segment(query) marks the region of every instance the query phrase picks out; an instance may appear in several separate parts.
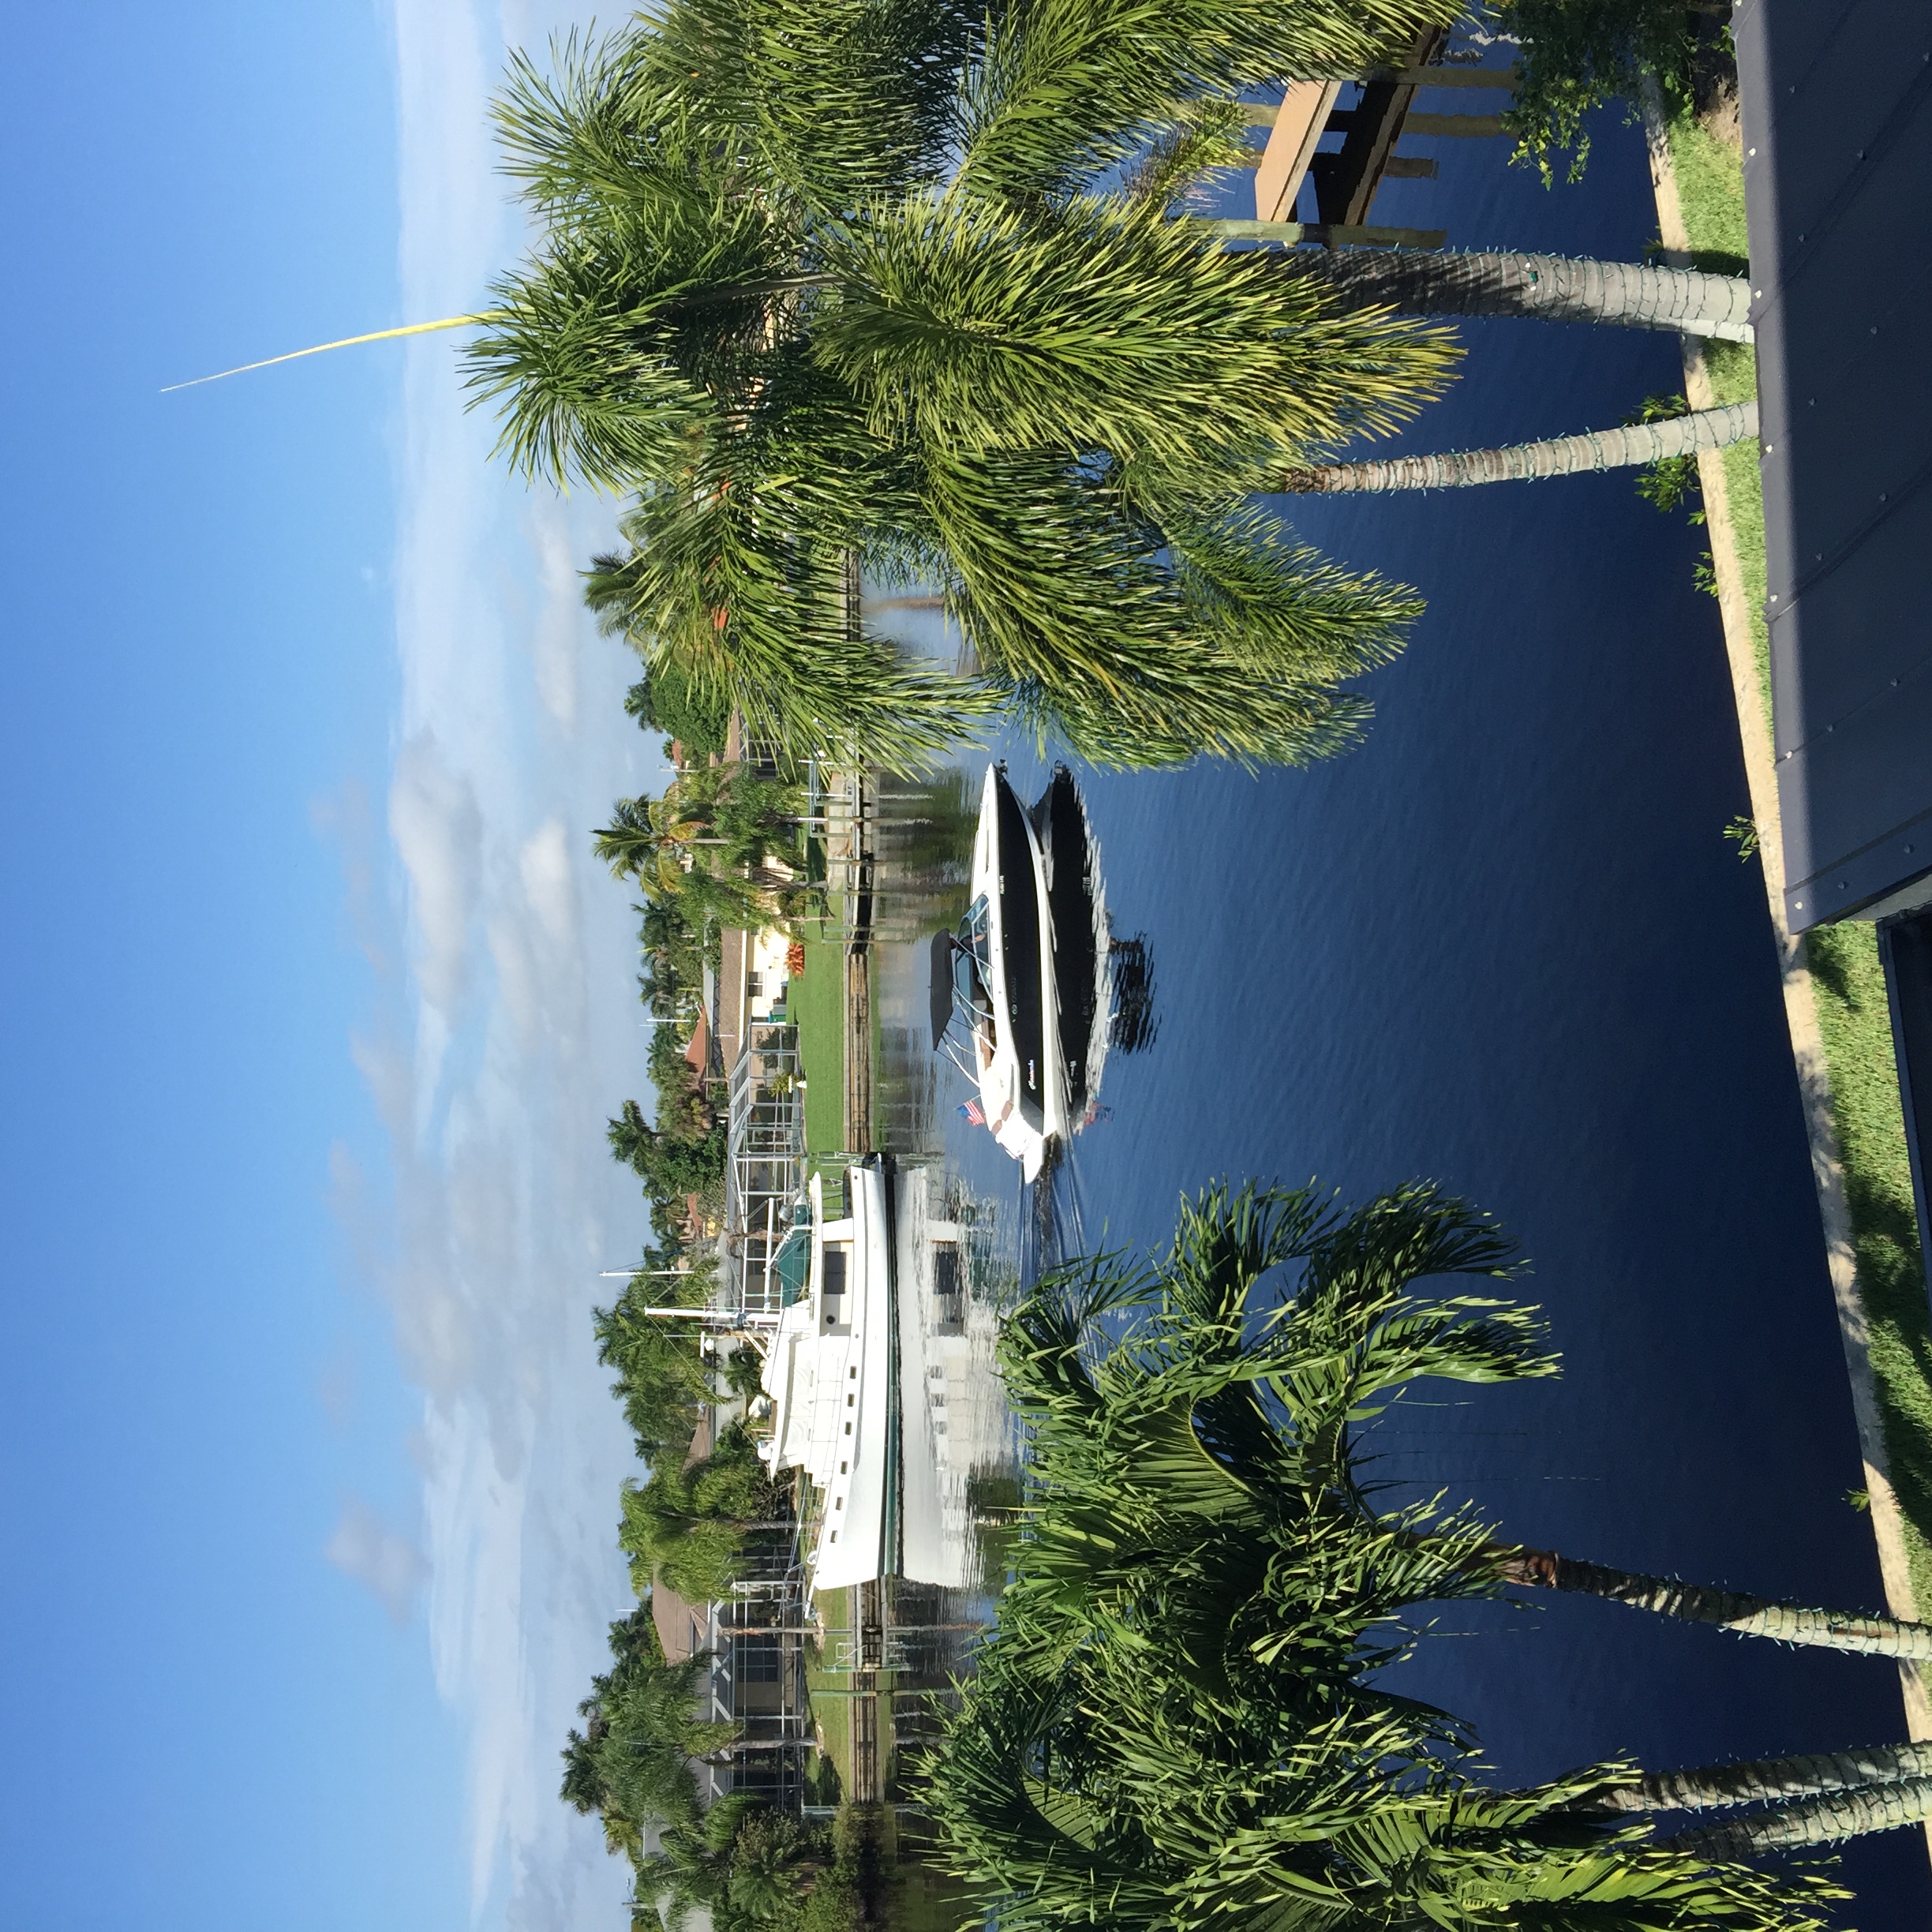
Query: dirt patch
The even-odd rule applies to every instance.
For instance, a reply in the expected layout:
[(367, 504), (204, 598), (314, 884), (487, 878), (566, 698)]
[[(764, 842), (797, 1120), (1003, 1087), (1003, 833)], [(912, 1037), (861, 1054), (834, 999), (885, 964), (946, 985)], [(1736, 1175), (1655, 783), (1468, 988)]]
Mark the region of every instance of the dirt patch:
[(1743, 148), (1738, 79), (1735, 55), (1731, 46), (1727, 9), (1725, 17), (1708, 17), (1698, 22), (1697, 47), (1693, 60), (1691, 78), (1694, 109), (1697, 122), (1707, 134), (1741, 156)]
[(1708, 92), (1700, 88), (1696, 112), (1697, 122), (1706, 133), (1739, 155), (1743, 149), (1739, 96), (1735, 68), (1715, 76)]

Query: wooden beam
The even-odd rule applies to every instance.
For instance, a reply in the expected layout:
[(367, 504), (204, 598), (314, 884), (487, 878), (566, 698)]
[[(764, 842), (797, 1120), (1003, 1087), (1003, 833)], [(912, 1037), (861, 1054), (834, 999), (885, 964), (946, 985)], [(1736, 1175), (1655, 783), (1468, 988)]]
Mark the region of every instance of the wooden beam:
[(1224, 241), (1245, 240), (1279, 243), (1290, 246), (1311, 242), (1332, 246), (1404, 247), (1437, 249), (1446, 244), (1447, 230), (1353, 225), (1233, 219), (1196, 219), (1189, 225)]
[[(1518, 69), (1427, 67), (1386, 69), (1357, 78), (1364, 81), (1377, 80), (1419, 88), (1474, 88), (1514, 92), (1520, 77)], [(1272, 103), (1238, 103), (1244, 123), (1249, 127), (1273, 128), (1280, 109)]]
[(1296, 197), (1324, 126), (1340, 94), (1341, 81), (1291, 82), (1279, 108), (1270, 110), (1270, 121), (1250, 124), (1270, 125), (1270, 138), (1256, 165), (1255, 202), (1257, 219), (1269, 221), (1294, 215)]

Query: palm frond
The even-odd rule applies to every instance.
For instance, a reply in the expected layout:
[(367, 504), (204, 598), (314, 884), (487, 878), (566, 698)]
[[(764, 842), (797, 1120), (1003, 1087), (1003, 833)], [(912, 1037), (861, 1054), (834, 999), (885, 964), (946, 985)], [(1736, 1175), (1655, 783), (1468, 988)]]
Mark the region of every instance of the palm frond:
[(1345, 75), (1387, 62), (1425, 25), (1448, 24), (1455, 10), (1432, 0), (1321, 0), (1289, 9), (1252, 9), (1225, 0), (1013, 0), (989, 16), (987, 33), (964, 80), (964, 148), (959, 177), (974, 193), (1022, 203), (1068, 194), (1131, 155), (1151, 130), (1170, 118), (1173, 103), (1292, 77)]
[(814, 322), (814, 355), (868, 405), (876, 432), (954, 451), (1103, 450), (1120, 459), (1200, 469), (1265, 451), (1301, 451), (1347, 433), (1385, 432), (1406, 420), (1443, 386), (1457, 352), (1443, 331), (1380, 313), (1343, 311), (1313, 278), (1279, 274), (1264, 256), (1206, 247), (1189, 227), (1133, 204), (1081, 197), (1048, 216), (954, 192), (874, 205), (820, 236), (823, 263), (843, 285)]

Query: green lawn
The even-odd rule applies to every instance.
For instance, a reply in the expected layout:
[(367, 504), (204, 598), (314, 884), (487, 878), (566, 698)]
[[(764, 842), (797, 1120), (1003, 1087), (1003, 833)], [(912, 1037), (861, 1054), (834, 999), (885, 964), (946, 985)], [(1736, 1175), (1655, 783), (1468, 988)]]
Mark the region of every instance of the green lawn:
[(797, 1025), (801, 1068), (806, 1083), (805, 1127), (807, 1155), (830, 1153), (841, 1148), (844, 1136), (844, 1039), (845, 1030), (844, 947), (837, 939), (807, 937), (805, 971), (791, 979), (787, 993), (787, 1015)]
[[(833, 1763), (842, 1792), (849, 1796), (855, 1783), (850, 1697), (824, 1693), (844, 1690), (851, 1683), (849, 1673), (829, 1672), (824, 1668), (826, 1659), (807, 1649), (807, 1684), (814, 1720), (822, 1734), (824, 1754)], [(841, 1589), (821, 1593), (817, 1600), (828, 1634), (827, 1642), (833, 1656), (841, 1638), (850, 1634), (850, 1591)]]
[[(1913, 1590), (1921, 1617), (1932, 1614), (1932, 1310), (1928, 1305), (1887, 1002), (1874, 927), (1848, 921), (1815, 930), (1805, 940), (1829, 1072), (1833, 1117), (1843, 1158), (1860, 1298), (1870, 1326), (1870, 1352), (1892, 1480), (1900, 1504)], [(1694, 257), (1713, 266), (1747, 253), (1743, 185), (1738, 156), (1686, 115), (1670, 126), (1671, 152)], [(1762, 694), (1768, 717), (1770, 705), (1762, 496), (1755, 445), (1744, 442), (1724, 451), (1726, 493), (1736, 533)], [(1749, 346), (1713, 343), (1705, 352), (1718, 402), (1743, 399), (1755, 393), (1754, 357)]]

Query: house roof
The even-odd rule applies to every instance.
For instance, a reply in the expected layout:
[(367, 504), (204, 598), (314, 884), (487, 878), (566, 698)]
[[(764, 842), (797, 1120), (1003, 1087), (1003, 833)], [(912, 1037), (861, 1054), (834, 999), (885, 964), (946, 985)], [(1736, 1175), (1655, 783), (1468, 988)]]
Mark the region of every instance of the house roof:
[(1925, 616), (1926, 572), (1932, 559), (1932, 245), (1925, 183), (1932, 175), (1932, 38), (1924, 9), (1889, 0), (1740, 0), (1732, 22), (1739, 62), (1759, 392), (1774, 728), (1787, 878), (1787, 917), (1793, 930), (1880, 906), (1932, 869), (1932, 628)]

